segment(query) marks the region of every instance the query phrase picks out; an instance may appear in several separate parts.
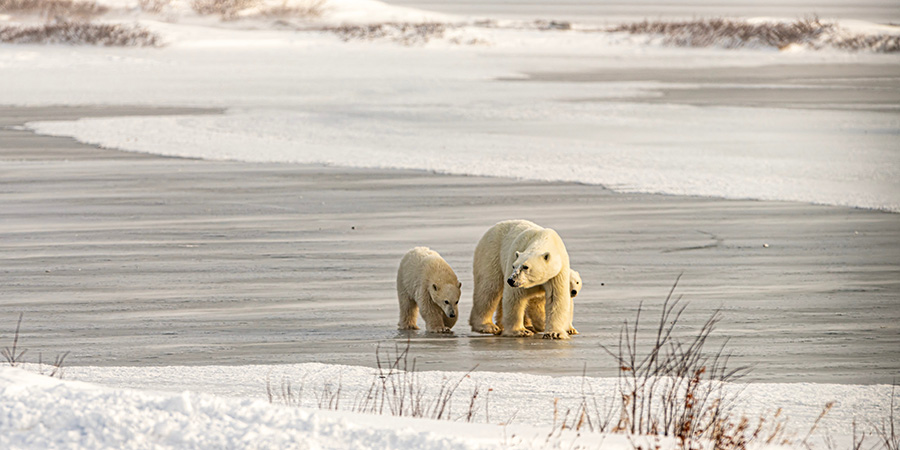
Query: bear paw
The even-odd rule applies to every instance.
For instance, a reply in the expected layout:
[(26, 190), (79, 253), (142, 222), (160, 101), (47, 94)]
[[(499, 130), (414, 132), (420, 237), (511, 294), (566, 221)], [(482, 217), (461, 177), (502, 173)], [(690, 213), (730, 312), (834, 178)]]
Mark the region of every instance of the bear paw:
[(519, 330), (515, 330), (503, 331), (502, 334), (503, 336), (514, 337), (526, 337), (534, 335), (532, 332), (524, 328)]
[(452, 332), (450, 328), (445, 326), (443, 327), (439, 327), (432, 329), (428, 329), (427, 332), (430, 333), (450, 333)]
[(576, 335), (580, 333), (573, 327), (572, 327), (567, 330), (567, 331), (569, 335)]
[(419, 330), (419, 327), (415, 324), (402, 324), (398, 326), (399, 331), (400, 330)]
[(484, 324), (477, 325), (472, 327), (472, 330), (476, 332), (488, 334), (498, 334), (501, 332), (501, 328), (496, 325), (492, 323), (482, 323)]
[(568, 333), (564, 332), (546, 332), (548, 333), (544, 333), (543, 338), (546, 339), (569, 339)]

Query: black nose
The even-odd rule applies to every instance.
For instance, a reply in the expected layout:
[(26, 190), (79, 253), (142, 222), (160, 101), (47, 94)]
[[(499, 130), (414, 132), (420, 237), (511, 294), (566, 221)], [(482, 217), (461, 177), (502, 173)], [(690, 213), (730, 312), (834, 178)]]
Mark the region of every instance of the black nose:
[(576, 296), (578, 292), (576, 290), (572, 290), (571, 292), (571, 296), (574, 297)]
[(449, 316), (450, 318), (454, 318), (455, 316), (455, 314), (451, 313)]
[(515, 286), (515, 283), (513, 279), (511, 278), (510, 277), (507, 281), (508, 284), (513, 287)]

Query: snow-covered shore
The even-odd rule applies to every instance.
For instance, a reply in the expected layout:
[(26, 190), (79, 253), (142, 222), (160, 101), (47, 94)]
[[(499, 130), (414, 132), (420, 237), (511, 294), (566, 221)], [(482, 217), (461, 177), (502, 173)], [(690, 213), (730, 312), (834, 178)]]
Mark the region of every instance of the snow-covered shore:
[[(463, 379), (450, 421), (352, 413), (353, 401), (365, 392), (377, 372), (371, 368), (314, 364), (283, 366), (110, 367), (74, 367), (66, 369), (66, 382), (34, 373), (38, 368), (19, 369), (0, 366), (0, 444), (7, 448), (392, 448), (402, 449), (461, 448), (575, 448), (630, 449), (651, 441), (665, 449), (677, 446), (672, 439), (558, 430), (564, 413), (580, 403), (587, 383), (591, 400), (604, 405), (615, 391), (615, 379), (533, 376), (524, 374), (425, 372), (417, 374), (428, 398), (433, 397), (445, 379)], [(862, 431), (888, 417), (891, 386), (862, 386), (795, 384), (732, 385), (734, 392), (741, 391), (736, 414), (771, 419), (777, 407), (788, 431), (783, 435), (799, 446), (828, 401), (836, 403), (806, 442), (823, 449), (827, 438), (849, 446), (853, 423)], [(284, 406), (279, 394), (283, 380), (293, 380), (294, 393), (305, 388), (301, 405)], [(340, 388), (341, 406), (336, 410), (318, 410), (317, 405), (326, 389)], [(481, 392), (471, 423), (465, 420), (473, 387), (480, 386)], [(266, 383), (275, 388), (274, 404), (267, 402)], [(752, 448), (777, 448), (756, 443)]]

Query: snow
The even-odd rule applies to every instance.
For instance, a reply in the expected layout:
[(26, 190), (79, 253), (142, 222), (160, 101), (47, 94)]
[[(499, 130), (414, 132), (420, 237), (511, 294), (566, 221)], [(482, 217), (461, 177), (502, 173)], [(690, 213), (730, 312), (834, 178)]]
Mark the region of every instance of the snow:
[[(342, 411), (326, 411), (269, 404), (263, 400), (228, 398), (186, 391), (178, 393), (152, 392), (129, 389), (104, 387), (86, 383), (59, 380), (9, 367), (1, 367), (0, 372), (0, 447), (11, 449), (51, 449), (55, 448), (116, 449), (168, 448), (175, 449), (237, 448), (252, 449), (288, 448), (309, 449), (423, 449), (570, 448), (574, 445), (608, 449), (629, 449), (631, 441), (642, 442), (646, 439), (615, 435), (560, 433), (550, 439), (550, 427), (504, 426), (392, 417), (388, 418)], [(673, 448), (672, 439), (662, 439), (662, 448)]]
[[(752, 85), (642, 81), (594, 82), (528, 81), (535, 73), (587, 73), (602, 69), (633, 71), (638, 78), (643, 70), (658, 68), (685, 69), (784, 65), (790, 67), (830, 64), (898, 64), (898, 56), (791, 47), (782, 52), (768, 48), (735, 50), (671, 48), (648, 43), (647, 39), (619, 34), (537, 30), (532, 22), (501, 21), (497, 27), (474, 26), (465, 17), (434, 13), (368, 0), (330, 0), (321, 18), (301, 20), (288, 28), (259, 20), (222, 21), (193, 14), (188, 2), (176, 2), (162, 15), (141, 14), (128, 0), (105, 0), (116, 9), (108, 15), (112, 21), (137, 22), (162, 35), (166, 47), (151, 49), (3, 45), (0, 54), (0, 100), (15, 105), (118, 104), (222, 107), (227, 114), (190, 117), (120, 117), (28, 125), (39, 133), (64, 136), (116, 149), (195, 158), (424, 170), (453, 174), (478, 175), (597, 184), (619, 191), (792, 201), (900, 211), (900, 158), (895, 142), (900, 126), (890, 104), (879, 109), (817, 106), (713, 104), (645, 103), (633, 99), (662, 98), (669, 92), (711, 89), (758, 92), (760, 96), (777, 98), (782, 91), (805, 87), (775, 83)], [(342, 23), (385, 23), (433, 21), (449, 24), (444, 34), (419, 45), (402, 46), (403, 32), (389, 28), (384, 38), (371, 42), (343, 42), (331, 33), (308, 29)], [(896, 27), (847, 20), (854, 32), (897, 32)], [(842, 88), (826, 82), (822, 89)]]
[[(66, 367), (66, 381), (35, 374), (37, 367), (16, 368), (0, 367), (0, 448), (17, 448), (419, 448), (569, 448), (574, 445), (584, 448), (626, 449), (649, 438), (612, 434), (566, 432), (548, 439), (553, 428), (555, 402), (560, 414), (580, 403), (585, 382), (603, 404), (614, 390), (615, 380), (611, 379), (472, 372), (421, 372), (418, 379), (432, 396), (443, 381), (463, 379), (451, 421), (362, 414), (347, 411), (373, 380), (375, 369), (310, 363), (279, 366), (117, 367)], [(740, 395), (739, 407), (749, 418), (772, 415), (774, 407), (781, 407), (794, 440), (805, 435), (828, 401), (836, 402), (809, 442), (821, 444), (827, 435), (839, 443), (848, 442), (851, 424), (876, 424), (888, 415), (891, 387), (808, 384), (737, 384), (729, 388)], [(306, 393), (300, 407), (279, 404), (277, 393), (274, 405), (267, 402), (266, 381), (278, 390), (282, 380), (290, 380), (296, 392), (302, 384)], [(326, 384), (335, 387), (340, 383), (342, 410), (316, 410), (316, 396)], [(489, 419), (480, 401), (472, 424), (463, 420), (472, 388), (478, 384), (484, 393), (489, 386)], [(661, 439), (662, 448), (673, 448), (674, 441)]]
[(429, 421), (394, 420), (389, 423), (348, 413), (333, 413), (270, 405), (262, 400), (230, 399), (195, 393), (153, 393), (134, 390), (105, 388), (84, 383), (61, 381), (11, 368), (1, 368), (0, 374), (0, 445), (4, 448), (74, 448), (97, 449), (107, 448), (128, 449), (154, 448), (191, 449), (217, 448), (382, 449), (463, 449), (496, 448), (496, 429), (471, 427), (481, 435), (460, 437), (442, 424)]
[[(143, 14), (128, 0), (102, 0), (113, 8), (108, 21), (140, 24), (161, 35), (168, 45), (161, 48), (107, 48), (0, 44), (0, 103), (17, 105), (127, 104), (226, 108), (223, 115), (102, 118), (28, 124), (35, 131), (129, 151), (206, 159), (416, 169), (448, 173), (598, 184), (620, 191), (793, 201), (900, 211), (900, 125), (894, 104), (881, 109), (713, 104), (646, 103), (635, 100), (665, 97), (666, 92), (710, 88), (709, 82), (616, 81), (533, 80), (536, 73), (579, 74), (610, 68), (638, 75), (652, 69), (710, 69), (734, 67), (845, 65), (898, 65), (900, 56), (791, 47), (787, 52), (765, 47), (738, 50), (669, 48), (626, 35), (538, 30), (527, 20), (493, 28), (474, 26), (468, 17), (436, 13), (369, 0), (330, 0), (321, 19), (293, 19), (278, 25), (252, 18), (229, 22), (195, 15), (183, 0), (158, 15)], [(268, 404), (264, 383), (290, 380), (316, 387), (340, 379), (347, 404), (371, 383), (372, 368), (304, 364), (287, 366), (67, 367), (68, 382), (0, 366), (0, 448), (542, 448), (547, 446), (631, 449), (641, 438), (612, 435), (566, 434), (551, 443), (554, 398), (569, 409), (581, 399), (584, 378), (474, 372), (460, 387), (467, 394), (477, 385), (491, 388), (492, 418), (479, 411), (478, 424), (375, 416), (315, 409), (310, 396), (300, 408)], [(807, 431), (827, 402), (837, 402), (816, 433), (818, 440), (829, 434), (846, 444), (851, 424), (875, 423), (887, 416), (891, 394), (888, 386), (792, 384), (731, 385), (741, 395), (741, 411), (753, 419), (781, 406), (798, 432)], [(372, 42), (343, 42), (330, 32), (310, 30), (336, 24), (428, 21), (448, 23), (445, 34), (420, 45), (400, 46), (396, 35)], [(897, 27), (844, 19), (839, 25), (856, 33), (897, 33)], [(463, 373), (426, 372), (421, 379), (431, 387)], [(587, 379), (595, 392), (612, 392), (615, 379)], [(776, 96), (789, 85), (753, 85), (763, 95)], [(715, 89), (749, 89), (749, 85), (719, 85)], [(515, 412), (513, 425), (498, 426)], [(2, 23), (21, 19), (4, 14)]]
[[(897, 119), (888, 115), (829, 111), (751, 111), (726, 107), (703, 109), (687, 106), (660, 107), (618, 104), (560, 109), (541, 98), (528, 105), (491, 104), (479, 109), (458, 108), (445, 104), (440, 108), (351, 106), (336, 110), (232, 110), (222, 116), (92, 119), (73, 122), (33, 122), (30, 127), (42, 134), (66, 136), (107, 147), (167, 155), (218, 160), (320, 164), (357, 167), (418, 169), (445, 173), (577, 182), (602, 185), (620, 191), (797, 201), (900, 211), (900, 160), (891, 135), (866, 135), (865, 129), (895, 129)], [(440, 117), (454, 116), (453, 124), (440, 121)], [(737, 131), (730, 124), (745, 122)], [(618, 94), (595, 91), (597, 96)], [(669, 142), (664, 136), (679, 136)]]

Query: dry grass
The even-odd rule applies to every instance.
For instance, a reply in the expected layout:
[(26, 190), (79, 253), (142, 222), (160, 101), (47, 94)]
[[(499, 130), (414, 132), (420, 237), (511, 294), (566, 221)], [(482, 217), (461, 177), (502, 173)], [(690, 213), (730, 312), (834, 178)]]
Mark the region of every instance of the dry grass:
[[(289, 2), (284, 0), (280, 6), (264, 7), (261, 0), (192, 0), (191, 6), (194, 11), (202, 15), (218, 15), (224, 20), (236, 20), (246, 11), (256, 7), (257, 11), (251, 13), (246, 17), (281, 18), (313, 18), (321, 16), (325, 10), (327, 0), (309, 0)], [(166, 1), (164, 0), (145, 0), (149, 1)]]
[(866, 50), (881, 53), (891, 53), (900, 51), (900, 35), (845, 35), (837, 34), (828, 40), (828, 44), (836, 48), (852, 51)]
[[(18, 344), (23, 317), (25, 313), (20, 313), (13, 336), (12, 346), (0, 349), (0, 353), (12, 368), (24, 363), (23, 357), (27, 351), (26, 349), (18, 350)], [(51, 365), (49, 376), (62, 379), (64, 375), (63, 371), (65, 359), (69, 355), (69, 351), (56, 356), (55, 360)], [(38, 367), (40, 374), (44, 374), (43, 369), (44, 365), (42, 360), (42, 356), (39, 352), (38, 359)]]
[(36, 14), (49, 19), (64, 18), (66, 19), (75, 18), (83, 20), (89, 19), (107, 12), (108, 8), (91, 1), (85, 0), (80, 1), (72, 0), (0, 0), (0, 13), (27, 14)]
[(829, 24), (823, 24), (816, 18), (803, 19), (790, 23), (777, 22), (754, 24), (743, 21), (719, 18), (669, 22), (663, 21), (647, 21), (620, 25), (606, 30), (613, 32), (626, 32), (632, 34), (645, 34), (662, 35), (666, 43), (671, 45), (696, 47), (719, 46), (727, 48), (738, 48), (748, 46), (771, 46), (783, 49), (789, 45), (814, 41), (833, 27)]
[(440, 23), (379, 23), (366, 25), (345, 25), (321, 28), (320, 30), (335, 33), (342, 41), (363, 41), (388, 40), (405, 45), (417, 45), (426, 43), (434, 39), (440, 39), (444, 37), (447, 30), (451, 25)]
[(260, 10), (259, 15), (265, 18), (300, 18), (307, 19), (320, 17), (325, 11), (327, 0), (308, 0), (302, 3), (288, 4), (287, 0), (285, 0), (281, 5), (272, 7), (264, 8)]
[(160, 46), (160, 38), (155, 34), (139, 26), (131, 26), (119, 24), (97, 24), (82, 22), (63, 22), (32, 26), (12, 26), (0, 27), (0, 42), (19, 44), (56, 44), (118, 46)]
[(241, 11), (258, 6), (262, 0), (192, 0), (191, 5), (192, 9), (199, 14), (204, 15), (218, 15), (227, 20), (234, 20)]
[(900, 426), (897, 422), (898, 417), (895, 411), (898, 405), (895, 405), (895, 394), (896, 380), (891, 387), (889, 411), (888, 417), (883, 420), (880, 424), (874, 426), (874, 433), (880, 445), (887, 450), (900, 450), (900, 430), (896, 429)]
[[(679, 280), (676, 280), (663, 305), (659, 320), (650, 339), (641, 330), (641, 306), (632, 325), (627, 321), (623, 324), (617, 349), (603, 348), (613, 359), (619, 370), (616, 392), (600, 396), (607, 400), (601, 403), (587, 379), (583, 377), (581, 402), (574, 408), (559, 411), (554, 403), (554, 428), (547, 441), (564, 430), (623, 433), (633, 435), (667, 436), (675, 439), (681, 449), (714, 448), (718, 450), (744, 450), (754, 444), (792, 445), (795, 441), (787, 432), (787, 420), (779, 409), (772, 414), (752, 420), (734, 415), (733, 408), (739, 403), (739, 393), (726, 388), (726, 383), (737, 380), (748, 371), (745, 367), (729, 368), (725, 343), (707, 351), (710, 339), (721, 316), (717, 311), (693, 335), (681, 332), (678, 322), (685, 309), (680, 298), (672, 298)], [(834, 404), (828, 402), (800, 444), (804, 445)]]
[[(641, 320), (641, 305), (632, 326), (626, 321), (621, 329), (617, 351), (607, 348), (603, 348), (615, 361), (619, 369), (619, 395), (623, 400), (614, 430), (637, 434), (674, 436), (684, 443), (700, 438), (718, 440), (722, 432), (726, 430), (731, 407), (737, 399), (725, 392), (725, 383), (739, 379), (747, 371), (747, 367), (729, 368), (727, 363), (730, 355), (725, 353), (725, 343), (711, 352), (706, 349), (710, 337), (721, 318), (720, 312), (716, 312), (701, 326), (700, 330), (686, 339), (678, 338), (678, 322), (686, 307), (680, 304), (681, 298), (672, 298), (679, 282), (676, 280), (664, 302), (653, 340), (646, 349), (642, 349), (638, 331)], [(741, 425), (734, 425), (734, 431)]]
[(15, 330), (11, 347), (5, 347), (0, 351), (0, 355), (2, 355), (10, 366), (14, 367), (21, 363), (23, 357), (27, 350), (18, 351), (17, 347), (20, 333), (20, 328), (24, 313), (20, 313)]
[(765, 46), (783, 49), (793, 45), (809, 46), (815, 48), (830, 46), (844, 50), (857, 51), (894, 52), (900, 50), (900, 36), (886, 35), (860, 35), (844, 32), (833, 24), (820, 22), (818, 18), (812, 17), (789, 22), (749, 23), (745, 21), (720, 18), (670, 22), (664, 21), (646, 21), (621, 25), (603, 30), (610, 32), (623, 32), (633, 34), (662, 36), (663, 42), (669, 45), (693, 47), (703, 47), (716, 46), (726, 48), (756, 47)]
[(172, 2), (172, 0), (139, 0), (139, 6), (142, 11), (151, 13), (158, 14), (164, 11)]
[[(377, 373), (366, 390), (356, 396), (345, 410), (363, 413), (448, 420), (473, 421), (481, 409), (480, 388), (477, 384), (470, 394), (458, 395), (458, 390), (463, 381), (470, 376), (471, 370), (458, 379), (444, 378), (442, 382), (433, 389), (421, 382), (414, 357), (411, 361), (409, 354), (410, 344), (408, 340), (404, 349), (396, 345), (393, 351), (382, 352), (380, 345), (376, 350)], [(295, 406), (314, 406), (320, 409), (341, 410), (341, 395), (343, 388), (340, 377), (335, 381), (325, 381), (322, 386), (313, 391), (311, 402), (304, 399), (305, 380), (301, 380), (299, 386), (295, 386), (289, 379), (282, 379), (280, 386), (275, 387), (269, 379), (266, 383), (266, 391), (269, 402)], [(462, 413), (454, 414), (454, 402), (464, 404), (465, 409)], [(484, 404), (486, 420), (489, 399), (485, 395)]]

